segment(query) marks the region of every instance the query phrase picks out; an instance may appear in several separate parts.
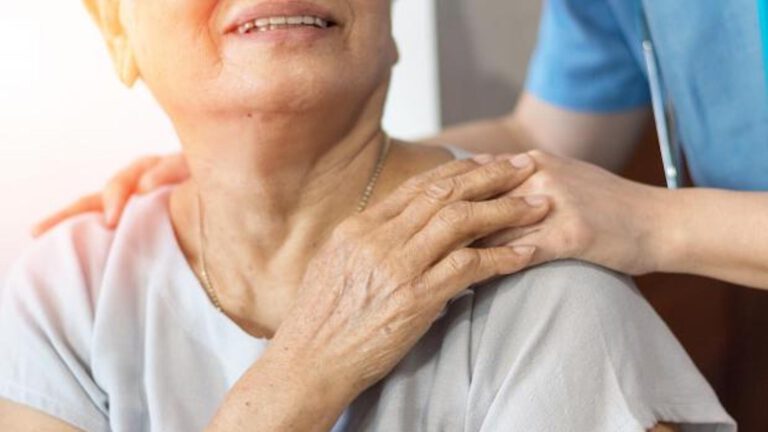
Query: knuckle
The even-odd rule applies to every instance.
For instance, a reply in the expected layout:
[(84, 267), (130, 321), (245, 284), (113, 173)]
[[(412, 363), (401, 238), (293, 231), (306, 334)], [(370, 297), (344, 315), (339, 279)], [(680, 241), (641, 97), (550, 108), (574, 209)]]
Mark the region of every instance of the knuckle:
[(449, 178), (432, 183), (427, 186), (424, 193), (427, 198), (438, 202), (443, 202), (449, 200), (451, 197), (460, 186), (459, 181), (455, 178)]
[(457, 228), (460, 228), (466, 225), (472, 219), (473, 207), (469, 202), (460, 201), (447, 206), (438, 213), (438, 219), (442, 224)]
[(391, 293), (391, 299), (398, 307), (403, 308), (408, 308), (415, 304), (419, 302), (419, 295), (413, 287), (408, 286), (404, 286), (397, 289)]
[(484, 259), (488, 264), (489, 269), (489, 273), (493, 275), (498, 275), (502, 273), (504, 268), (502, 259), (497, 252), (490, 250), (486, 250)]
[(481, 260), (479, 255), (477, 252), (467, 249), (463, 249), (456, 252), (449, 256), (448, 260), (448, 264), (453, 271), (457, 273), (462, 272), (473, 271), (480, 267)]
[(416, 194), (421, 192), (424, 187), (426, 180), (421, 176), (417, 176), (409, 179), (403, 183), (400, 187), (400, 191), (409, 194)]

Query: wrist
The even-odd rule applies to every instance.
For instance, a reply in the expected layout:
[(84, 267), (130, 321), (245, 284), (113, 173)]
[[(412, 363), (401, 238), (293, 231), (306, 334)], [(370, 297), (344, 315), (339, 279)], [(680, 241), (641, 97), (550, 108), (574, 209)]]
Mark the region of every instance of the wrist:
[(673, 273), (684, 272), (680, 265), (684, 261), (685, 252), (687, 248), (685, 206), (687, 191), (683, 189), (675, 190), (659, 187), (652, 190), (652, 203), (653, 213), (646, 218), (650, 240), (647, 252), (652, 263), (652, 272)]
[(230, 431), (250, 430), (255, 431), (329, 431), (346, 408), (351, 402), (347, 392), (338, 391), (331, 377), (313, 368), (305, 361), (297, 361), (300, 357), (281, 349), (274, 349), (270, 347), (258, 361), (251, 366), (230, 391), (207, 431), (225, 430)]
[(336, 369), (342, 362), (318, 358), (313, 354), (313, 350), (304, 350), (280, 344), (277, 340), (273, 340), (270, 346), (259, 361), (265, 369), (276, 376), (284, 377), (295, 393), (307, 396), (303, 402), (306, 409), (318, 412), (336, 412), (341, 413), (359, 394), (357, 387), (348, 378), (346, 371)]

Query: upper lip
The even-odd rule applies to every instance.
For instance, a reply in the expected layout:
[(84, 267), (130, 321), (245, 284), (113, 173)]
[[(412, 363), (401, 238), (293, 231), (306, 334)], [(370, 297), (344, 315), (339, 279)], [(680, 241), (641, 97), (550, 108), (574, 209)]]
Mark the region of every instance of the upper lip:
[(240, 26), (246, 23), (260, 18), (264, 18), (286, 16), (312, 16), (320, 18), (334, 24), (339, 24), (338, 18), (334, 16), (330, 10), (315, 3), (301, 0), (284, 0), (282, 1), (270, 1), (241, 6), (237, 5), (231, 8), (226, 14), (224, 32), (227, 33), (235, 32)]

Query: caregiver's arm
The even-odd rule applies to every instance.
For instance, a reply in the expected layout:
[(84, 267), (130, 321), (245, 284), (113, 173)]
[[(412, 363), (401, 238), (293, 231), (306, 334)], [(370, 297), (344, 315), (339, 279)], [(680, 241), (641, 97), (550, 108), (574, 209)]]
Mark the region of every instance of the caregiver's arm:
[(536, 149), (597, 164), (613, 171), (619, 171), (629, 159), (651, 120), (649, 109), (645, 108), (616, 113), (589, 113), (572, 111), (546, 102), (525, 91), (514, 110), (506, 116), (462, 124), (448, 128), (435, 137), (429, 138), (424, 142), (440, 145), (453, 145), (473, 152), (497, 154), (522, 152)]
[(755, 193), (702, 189), (692, 189), (673, 191), (661, 189), (659, 193), (666, 207), (661, 236), (668, 249), (660, 245), (658, 249), (659, 271), (703, 275), (747, 286), (768, 289), (768, 193)]
[(544, 222), (534, 227), (508, 230), (489, 241), (489, 245), (510, 244), (536, 246), (538, 251), (534, 261), (541, 262), (564, 258), (576, 258), (635, 275), (654, 272), (689, 273), (768, 290), (768, 194), (705, 189), (670, 190), (629, 181), (588, 163), (534, 151), (530, 154), (537, 160), (537, 171), (526, 183), (516, 190), (516, 194), (537, 194), (551, 197), (554, 211)]

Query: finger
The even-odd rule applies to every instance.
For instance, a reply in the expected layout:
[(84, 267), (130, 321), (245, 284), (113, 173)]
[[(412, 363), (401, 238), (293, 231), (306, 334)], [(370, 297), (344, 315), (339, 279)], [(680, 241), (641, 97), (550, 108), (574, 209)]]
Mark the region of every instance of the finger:
[(137, 188), (138, 181), (142, 174), (158, 163), (161, 159), (158, 157), (147, 157), (138, 160), (121, 171), (108, 181), (102, 193), (102, 198), (105, 217), (105, 222), (108, 227), (115, 227), (128, 200)]
[(501, 230), (479, 239), (471, 245), (474, 247), (482, 248), (493, 247), (498, 247), (512, 244), (519, 240), (537, 232), (542, 229), (542, 224), (538, 223), (526, 226), (514, 227)]
[(476, 202), (460, 201), (445, 207), (438, 212), (423, 229), (416, 233), (405, 245), (406, 249), (413, 251), (408, 255), (415, 257), (413, 265), (418, 266), (431, 265), (456, 249), (466, 247), (476, 240), (508, 227), (527, 226), (540, 222), (549, 212), (549, 202), (546, 197), (538, 196), (519, 198), (506, 195), (493, 200)]
[(428, 186), (416, 197), (409, 204), (396, 218), (390, 221), (403, 232), (409, 233), (409, 239), (424, 227), (435, 214), (443, 208), (453, 203), (461, 201), (477, 201), (492, 198), (508, 192), (514, 189), (523, 182), (534, 172), (535, 168), (530, 157), (526, 157), (530, 163), (520, 168), (514, 165), (507, 160), (496, 161), (466, 173), (440, 180)]
[(535, 253), (536, 249), (530, 246), (520, 246), (518, 247), (505, 247), (486, 249), (463, 248), (453, 252), (439, 262), (423, 275), (425, 288), (430, 290), (430, 294), (434, 295), (437, 301), (446, 302), (472, 285), (498, 276), (511, 274), (526, 268), (530, 263)]
[(32, 229), (32, 233), (33, 237), (38, 237), (45, 233), (58, 224), (71, 217), (88, 212), (102, 212), (102, 205), (101, 196), (98, 194), (92, 194), (79, 199), (65, 208), (49, 216), (43, 220), (38, 222)]
[(141, 194), (152, 191), (162, 186), (180, 183), (189, 178), (189, 172), (186, 160), (181, 154), (162, 157), (159, 162), (144, 173), (139, 180), (138, 185), (137, 192)]
[(573, 258), (573, 254), (566, 250), (558, 240), (558, 236), (546, 227), (543, 226), (526, 234), (505, 245), (508, 247), (518, 247), (522, 245), (528, 245), (536, 247), (537, 250), (531, 261), (531, 266), (564, 259)]
[(493, 156), (487, 155), (481, 155), (475, 158), (451, 161), (426, 172), (413, 177), (398, 187), (390, 196), (378, 203), (371, 206), (368, 213), (383, 220), (388, 220), (400, 214), (407, 205), (430, 184), (436, 181), (462, 174), (476, 169), (482, 165), (490, 163), (494, 161)]

